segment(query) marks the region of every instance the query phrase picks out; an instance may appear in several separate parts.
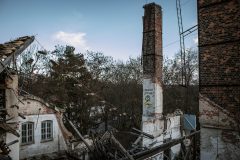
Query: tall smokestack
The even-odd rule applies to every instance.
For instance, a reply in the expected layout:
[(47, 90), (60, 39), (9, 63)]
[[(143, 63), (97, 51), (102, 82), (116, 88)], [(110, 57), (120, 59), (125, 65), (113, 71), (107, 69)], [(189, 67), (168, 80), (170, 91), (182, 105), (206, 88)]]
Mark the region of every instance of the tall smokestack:
[(143, 26), (143, 44), (142, 44), (143, 74), (143, 117), (159, 117), (162, 113), (163, 109), (162, 86), (161, 81), (162, 83), (162, 25), (162, 14), (161, 7), (155, 3), (146, 4), (143, 8), (144, 8)]
[[(144, 6), (143, 29), (143, 41), (142, 48), (143, 70), (143, 104), (142, 127), (142, 131), (150, 134), (156, 137), (152, 140), (147, 138), (143, 138), (142, 145), (146, 147), (153, 147), (162, 144), (163, 140), (163, 136), (161, 136), (164, 128), (164, 122), (162, 119), (163, 106), (162, 85), (162, 25), (162, 14), (161, 7), (155, 3), (151, 3)], [(155, 157), (158, 159), (162, 159), (163, 156), (161, 152)], [(153, 146), (153, 142), (156, 142)]]

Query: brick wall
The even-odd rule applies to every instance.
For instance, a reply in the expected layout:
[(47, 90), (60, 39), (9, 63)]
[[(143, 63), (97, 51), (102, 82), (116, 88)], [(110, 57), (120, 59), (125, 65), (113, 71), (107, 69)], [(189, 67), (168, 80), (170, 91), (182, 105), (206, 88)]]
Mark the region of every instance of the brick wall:
[(238, 0), (198, 0), (198, 12), (199, 34), (199, 66), (200, 88), (200, 94), (208, 98), (213, 101), (217, 104), (226, 109), (231, 113), (238, 117), (240, 112), (240, 4)]
[(142, 48), (143, 60), (143, 73), (146, 79), (147, 78), (156, 78), (160, 83), (162, 76), (162, 14), (161, 7), (155, 3), (151, 3), (144, 6), (145, 11), (143, 19), (143, 44)]

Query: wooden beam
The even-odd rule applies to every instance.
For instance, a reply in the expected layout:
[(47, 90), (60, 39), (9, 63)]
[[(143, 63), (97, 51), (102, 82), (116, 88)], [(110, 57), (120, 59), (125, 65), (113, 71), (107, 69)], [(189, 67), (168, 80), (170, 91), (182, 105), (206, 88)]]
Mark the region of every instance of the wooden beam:
[(121, 144), (114, 136), (115, 135), (111, 134), (111, 138), (113, 141), (121, 151), (121, 153), (122, 151), (124, 155), (128, 157), (128, 159), (133, 160), (134, 160), (133, 156), (128, 153), (128, 152)]
[(151, 139), (154, 139), (154, 136), (144, 132), (135, 128), (132, 128), (133, 130)]
[(17, 56), (21, 54), (34, 40), (35, 38), (36, 37), (32, 36), (23, 44), (25, 45), (20, 46), (20, 48), (18, 49), (4, 60), (4, 61), (0, 63), (0, 73), (4, 70), (11, 61), (11, 60), (14, 58), (12, 57), (17, 58)]
[(87, 148), (91, 151), (93, 151), (93, 148), (87, 143), (82, 135), (74, 125), (69, 119), (67, 119), (66, 115), (65, 117), (66, 119), (74, 130), (82, 141), (83, 141)]
[[(155, 147), (151, 149), (136, 153), (137, 154), (131, 155), (137, 160), (143, 160), (155, 155), (156, 155), (165, 150), (180, 143), (186, 138), (194, 136), (195, 134), (199, 134), (200, 132), (200, 130), (199, 130), (195, 132), (194, 132), (189, 135), (176, 139), (174, 139), (167, 143), (165, 143), (161, 145)], [(121, 159), (119, 160), (128, 160), (125, 158)]]

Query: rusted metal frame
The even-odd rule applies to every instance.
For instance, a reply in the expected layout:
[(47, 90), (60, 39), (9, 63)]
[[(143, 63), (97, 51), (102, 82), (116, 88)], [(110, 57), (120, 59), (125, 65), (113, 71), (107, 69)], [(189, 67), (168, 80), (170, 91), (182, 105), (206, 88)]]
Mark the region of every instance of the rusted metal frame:
[(3, 71), (13, 58), (13, 57), (17, 58), (17, 56), (21, 54), (34, 40), (36, 38), (33, 36), (31, 36), (30, 39), (26, 40), (27, 41), (23, 44), (25, 45), (19, 46), (21, 47), (14, 52), (14, 53), (7, 57), (5, 61), (1, 62), (0, 69), (0, 73)]
[[(176, 139), (171, 140), (170, 142), (166, 143), (163, 144), (153, 148), (149, 150), (144, 151), (134, 154), (133, 157), (137, 160), (143, 160), (153, 155), (155, 155), (167, 149), (180, 143), (185, 139), (189, 137), (191, 137), (195, 135), (200, 133), (200, 130), (194, 132), (189, 135)], [(126, 160), (126, 158), (122, 158), (124, 159), (118, 159), (121, 160)]]

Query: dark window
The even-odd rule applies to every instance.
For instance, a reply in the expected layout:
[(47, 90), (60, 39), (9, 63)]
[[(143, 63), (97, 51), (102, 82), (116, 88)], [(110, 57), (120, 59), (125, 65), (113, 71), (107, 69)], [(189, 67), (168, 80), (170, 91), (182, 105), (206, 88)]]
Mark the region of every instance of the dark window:
[(48, 121), (43, 121), (41, 124), (41, 140), (44, 141), (52, 140), (53, 138), (53, 122), (50, 120), (46, 120)]
[(22, 144), (30, 144), (34, 142), (34, 123), (32, 122), (25, 122), (27, 123), (23, 123), (22, 126)]

